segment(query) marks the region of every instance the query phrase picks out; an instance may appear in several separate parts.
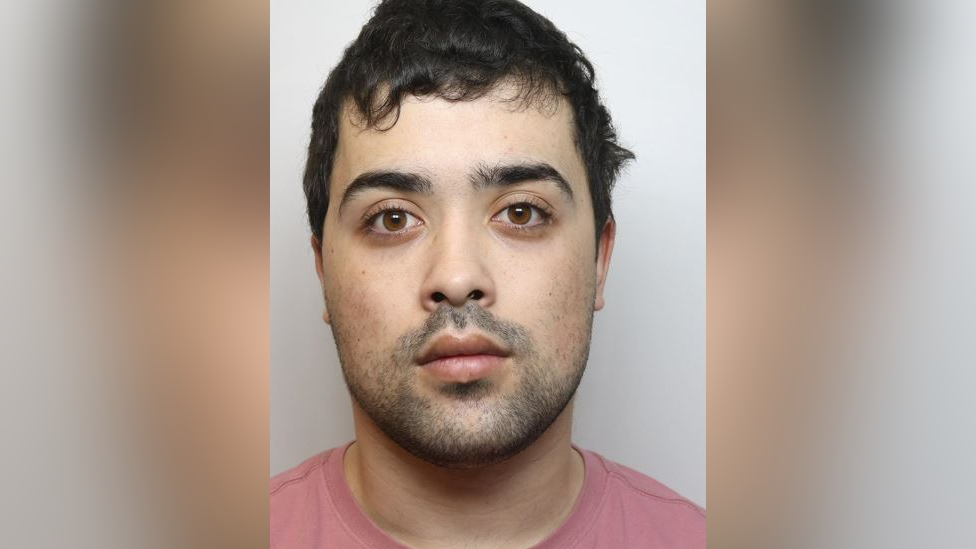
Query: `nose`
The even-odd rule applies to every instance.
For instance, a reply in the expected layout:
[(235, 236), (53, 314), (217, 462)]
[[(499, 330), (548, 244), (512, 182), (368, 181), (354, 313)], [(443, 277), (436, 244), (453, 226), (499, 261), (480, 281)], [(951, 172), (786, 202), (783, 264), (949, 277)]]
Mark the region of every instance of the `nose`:
[(452, 235), (438, 235), (432, 244), (430, 269), (421, 289), (421, 298), (425, 309), (432, 312), (445, 303), (460, 308), (471, 302), (483, 308), (489, 307), (495, 301), (495, 287), (490, 273), (484, 261), (484, 254), (479, 253), (476, 243), (476, 237), (456, 233)]

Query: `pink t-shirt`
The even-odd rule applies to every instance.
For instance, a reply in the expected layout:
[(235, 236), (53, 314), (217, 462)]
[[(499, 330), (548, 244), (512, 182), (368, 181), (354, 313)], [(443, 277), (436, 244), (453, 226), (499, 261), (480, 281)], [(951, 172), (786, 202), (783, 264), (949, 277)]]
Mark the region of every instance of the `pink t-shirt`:
[[(706, 528), (705, 511), (649, 477), (610, 461), (595, 453), (578, 449), (585, 461), (584, 487), (569, 517), (560, 528), (532, 549), (705, 549)], [(270, 549), (331, 549), (336, 548), (405, 549), (372, 522), (358, 506), (344, 478), (343, 458), (347, 445), (317, 455), (302, 464), (271, 479), (270, 506)]]

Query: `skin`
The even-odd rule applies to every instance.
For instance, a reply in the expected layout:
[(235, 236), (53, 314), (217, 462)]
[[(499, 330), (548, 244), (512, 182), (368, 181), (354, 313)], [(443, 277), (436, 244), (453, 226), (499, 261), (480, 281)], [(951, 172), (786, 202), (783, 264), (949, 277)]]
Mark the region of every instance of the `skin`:
[[(311, 239), (326, 305), (323, 319), (332, 325), (347, 381), (357, 382), (364, 396), (380, 395), (391, 375), (412, 395), (430, 404), (437, 421), (449, 426), (464, 440), (477, 441), (499, 421), (499, 409), (514, 396), (531, 367), (556, 380), (568, 380), (586, 364), (593, 311), (603, 308), (603, 290), (613, 246), (615, 225), (609, 220), (594, 246), (594, 218), (584, 167), (574, 144), (572, 114), (566, 102), (515, 109), (500, 90), (476, 101), (452, 103), (432, 98), (405, 97), (397, 124), (387, 131), (361, 128), (348, 113), (341, 125), (322, 242)], [(353, 398), (356, 442), (345, 455), (345, 475), (355, 498), (372, 520), (400, 543), (417, 548), (477, 547), (510, 548), (528, 547), (547, 537), (567, 518), (583, 486), (583, 459), (571, 446), (572, 401), (523, 451), (499, 460), (435, 464), (421, 459), (393, 441)], [(534, 360), (516, 353), (488, 375), (490, 390), (471, 399), (453, 398), (440, 390), (444, 385), (420, 367), (390, 365), (401, 336), (415, 331), (441, 307), (460, 309), (473, 304), (501, 320), (521, 327), (533, 345)], [(572, 190), (572, 199), (549, 181), (526, 181), (510, 187), (475, 189), (468, 178), (476, 166), (545, 161), (563, 175)], [(357, 176), (380, 169), (423, 173), (433, 185), (430, 194), (370, 188), (338, 208), (344, 190)], [(407, 232), (387, 238), (364, 229), (376, 208), (391, 205), (410, 214)], [(526, 200), (546, 208), (553, 218), (523, 232), (513, 228), (508, 207)], [(448, 324), (442, 332), (463, 335), (479, 331), (472, 325), (460, 331)], [(381, 218), (369, 226), (386, 230)]]

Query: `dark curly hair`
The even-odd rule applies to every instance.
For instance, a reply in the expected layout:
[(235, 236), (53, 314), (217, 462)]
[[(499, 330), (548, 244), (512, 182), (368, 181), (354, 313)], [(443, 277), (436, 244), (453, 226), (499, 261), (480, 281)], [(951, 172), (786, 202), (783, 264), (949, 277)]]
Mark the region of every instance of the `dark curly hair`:
[(329, 182), (338, 141), (340, 121), (347, 105), (352, 105), (367, 128), (388, 129), (396, 123), (402, 98), (407, 94), (439, 97), (449, 101), (477, 100), (502, 82), (514, 84), (518, 94), (511, 99), (527, 104), (544, 104), (561, 96), (567, 98), (574, 115), (576, 145), (586, 169), (594, 211), (597, 237), (611, 213), (611, 191), (621, 167), (635, 155), (618, 143), (610, 115), (601, 102), (595, 86), (595, 71), (580, 49), (547, 19), (516, 0), (383, 0), (329, 76), (314, 106), (311, 137), (303, 182), (312, 232), (321, 241), (329, 199)]

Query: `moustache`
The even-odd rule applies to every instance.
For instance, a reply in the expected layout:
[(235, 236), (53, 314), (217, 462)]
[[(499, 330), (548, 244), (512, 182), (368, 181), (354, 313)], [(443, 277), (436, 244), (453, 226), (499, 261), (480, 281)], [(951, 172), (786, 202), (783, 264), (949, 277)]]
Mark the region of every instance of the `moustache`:
[(399, 337), (396, 354), (399, 362), (408, 361), (415, 356), (441, 331), (450, 326), (462, 332), (470, 324), (486, 334), (493, 336), (503, 342), (514, 355), (534, 353), (534, 346), (527, 330), (520, 324), (498, 318), (490, 312), (472, 303), (468, 303), (462, 309), (443, 304), (429, 316), (422, 326)]

